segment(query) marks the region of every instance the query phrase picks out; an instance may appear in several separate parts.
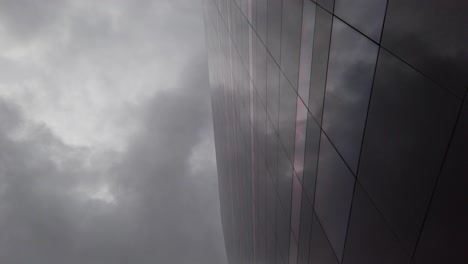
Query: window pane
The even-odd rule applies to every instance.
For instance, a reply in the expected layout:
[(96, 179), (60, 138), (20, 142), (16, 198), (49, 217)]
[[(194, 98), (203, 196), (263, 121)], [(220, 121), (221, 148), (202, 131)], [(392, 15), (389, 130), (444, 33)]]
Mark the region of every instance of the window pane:
[(315, 203), (315, 210), (326, 234), (333, 248), (340, 261), (342, 257), (345, 239), (354, 186), (355, 178), (324, 134), (321, 135), (320, 152), (318, 168), (317, 185)]
[(385, 12), (387, 0), (356, 0), (352, 1), (346, 0), (336, 0), (335, 15), (336, 15), (375, 41), (380, 42), (381, 33)]
[(301, 38), (302, 12), (303, 0), (287, 0), (283, 2), (282, 15), (282, 24), (281, 55), (281, 68), (285, 74), (286, 78), (290, 81), (294, 89), (297, 90), (297, 83), (298, 79), (300, 44)]
[(437, 176), (442, 164), (460, 105), (459, 99), (437, 86), (386, 51), (381, 50), (376, 74), (363, 146), (362, 155), (358, 178), (373, 200), (378, 208), (396, 231), (408, 251), (412, 252), (414, 248)]
[(312, 61), (312, 65), (310, 81), (309, 101), (308, 105), (311, 112), (319, 123), (321, 124), (322, 119), (323, 103), (325, 88), (328, 63), (328, 58), (332, 20), (332, 15), (325, 11), (325, 10), (317, 6), (316, 13), (316, 17)]
[(423, 72), (430, 77), (462, 98), (468, 82), (468, 42), (466, 26), (468, 22), (467, 12), (468, 8), (468, 1), (408, 0), (390, 0), (388, 6), (382, 42), (383, 46)]
[(373, 264), (378, 263), (388, 263), (409, 264), (410, 258), (398, 243), (396, 238), (391, 231), (389, 226), (387, 226), (384, 220), (374, 206), (359, 184), (356, 184), (356, 188), (353, 200), (353, 207), (350, 219), (349, 229), (343, 263)]
[(377, 58), (378, 46), (362, 35), (338, 19), (334, 19), (333, 24), (332, 41), (330, 50), (328, 71), (326, 89), (324, 110), (322, 127), (354, 173), (356, 173), (369, 100), (376, 62)]
[(327, 264), (339, 264), (338, 260), (332, 249), (324, 232), (318, 220), (316, 215), (314, 213), (313, 218), (310, 249), (309, 263), (314, 264), (314, 263)]
[(466, 249), (466, 236), (468, 233), (468, 216), (466, 204), (468, 200), (468, 165), (465, 158), (468, 157), (468, 138), (466, 134), (468, 130), (468, 96), (467, 96), (459, 119), (443, 169), (438, 182), (436, 190), (415, 255), (416, 264), (429, 263), (468, 263), (468, 253)]

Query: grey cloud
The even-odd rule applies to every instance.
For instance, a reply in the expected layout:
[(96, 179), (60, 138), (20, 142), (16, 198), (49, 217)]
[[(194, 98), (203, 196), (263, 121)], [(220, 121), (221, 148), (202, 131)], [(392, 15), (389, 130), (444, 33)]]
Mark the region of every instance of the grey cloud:
[(56, 21), (66, 7), (68, 1), (56, 0), (43, 1), (25, 0), (0, 0), (0, 20), (5, 30), (6, 30), (18, 40), (27, 41), (39, 35)]
[[(42, 123), (32, 117), (36, 108), (28, 109), (28, 104), (0, 97), (0, 262), (8, 264), (23, 263), (117, 264), (122, 263), (186, 263), (221, 264), (226, 262), (220, 217), (211, 117), (207, 65), (203, 48), (204, 38), (202, 29), (201, 4), (190, 0), (168, 1), (62, 1), (0, 0), (0, 31), (10, 47), (31, 48), (30, 43), (38, 43), (38, 58), (32, 63), (22, 57), (0, 55), (0, 89), (6, 89), (6, 93), (29, 83), (39, 86), (40, 92), (27, 94), (31, 87), (22, 87), (26, 102), (40, 101), (35, 107), (55, 98), (60, 103), (64, 93), (72, 93), (82, 85), (96, 83), (108, 97), (97, 99), (113, 101), (115, 93), (143, 86), (152, 91), (151, 96), (128, 107), (129, 111), (107, 117), (113, 120), (135, 119), (136, 132), (128, 141), (124, 152), (98, 152), (92, 147), (75, 147), (68, 145), (46, 122)], [(178, 76), (168, 87), (160, 87), (159, 79), (167, 75)], [(98, 195), (102, 186), (114, 197), (109, 201)], [(208, 148), (203, 147), (201, 152), (193, 153), (203, 142), (208, 142)], [(86, 121), (70, 119), (70, 124)], [(203, 158), (193, 159), (194, 155), (207, 155)], [(109, 119), (101, 122), (106, 126)]]
[(111, 170), (111, 175), (106, 178), (117, 198), (116, 205), (106, 205), (98, 201), (81, 200), (73, 190), (78, 185), (94, 184), (93, 172), (83, 165), (82, 156), (77, 155), (61, 169), (50, 159), (52, 146), (56, 146), (64, 157), (72, 153), (86, 153), (86, 150), (76, 150), (61, 143), (47, 128), (40, 125), (32, 125), (34, 133), (24, 139), (14, 140), (9, 135), (28, 121), (23, 119), (19, 110), (4, 101), (0, 101), (0, 116), (2, 123), (0, 139), (0, 245), (0, 259), (5, 263), (122, 263), (221, 263), (225, 261), (220, 222), (215, 168), (211, 168), (209, 177), (193, 172), (188, 161), (195, 146), (207, 136), (212, 136), (207, 131), (211, 129), (211, 118), (206, 66), (206, 61), (198, 57), (187, 68), (183, 82), (173, 91), (162, 92), (151, 99), (142, 118), (141, 132), (132, 139), (128, 152), (116, 158)]

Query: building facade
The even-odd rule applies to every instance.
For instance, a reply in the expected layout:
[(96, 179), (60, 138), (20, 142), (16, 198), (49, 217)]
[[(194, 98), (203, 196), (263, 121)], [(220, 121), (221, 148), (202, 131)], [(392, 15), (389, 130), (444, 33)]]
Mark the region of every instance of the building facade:
[(428, 0), (203, 0), (204, 9), (222, 220), (229, 263), (349, 264), (412, 263), (468, 263), (468, 105), (467, 101), (468, 69), (468, 2), (459, 0), (440, 1)]

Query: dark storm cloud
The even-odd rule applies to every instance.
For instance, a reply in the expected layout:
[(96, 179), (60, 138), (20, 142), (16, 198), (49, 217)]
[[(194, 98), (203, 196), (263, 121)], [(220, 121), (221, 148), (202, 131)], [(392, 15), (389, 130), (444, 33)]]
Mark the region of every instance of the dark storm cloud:
[[(226, 263), (220, 218), (207, 67), (203, 46), (204, 40), (201, 19), (201, 3), (186, 0), (172, 1), (60, 1), (0, 0), (0, 36), (9, 50), (0, 54), (0, 111), (0, 263), (76, 264), (185, 263)], [(95, 78), (89, 82), (106, 87), (90, 99), (107, 102), (121, 101), (122, 90), (128, 92), (128, 97), (135, 97), (137, 106), (131, 113), (119, 112), (108, 119), (122, 120), (122, 128), (130, 118), (137, 127), (126, 140), (124, 151), (95, 149), (93, 145), (79, 146), (67, 144), (66, 137), (49, 125), (56, 116), (34, 116), (48, 104), (71, 104), (66, 100), (62, 103), (62, 97), (79, 89), (72, 84), (79, 82), (84, 86), (88, 80), (79, 77)], [(69, 117), (70, 131), (81, 126), (74, 126), (76, 122), (94, 122), (95, 117), (89, 116), (84, 120)], [(133, 93), (139, 85), (150, 90), (148, 98), (141, 98)], [(2, 94), (14, 94), (16, 87), (24, 89), (25, 95), (2, 98)], [(29, 78), (38, 87), (28, 88), (18, 81)], [(38, 98), (43, 101), (33, 107), (23, 102), (34, 102)], [(23, 56), (24, 49), (37, 57)], [(159, 79), (169, 76), (166, 86)], [(106, 127), (105, 115), (100, 122)], [(78, 106), (82, 102), (80, 97), (76, 97)], [(85, 103), (82, 107), (93, 108)]]
[[(76, 186), (94, 184), (98, 181), (91, 170), (84, 166), (81, 156), (86, 155), (86, 150), (73, 149), (63, 144), (44, 126), (27, 124), (18, 109), (4, 101), (0, 101), (1, 134), (0, 139), (0, 254), (3, 263), (127, 263), (223, 263), (225, 257), (221, 233), (215, 168), (194, 172), (189, 161), (194, 149), (206, 136), (210, 136), (211, 118), (206, 67), (206, 62), (199, 57), (186, 68), (184, 80), (175, 92), (162, 92), (150, 100), (143, 118), (141, 132), (132, 139), (128, 152), (117, 158), (111, 169), (111, 175), (104, 178), (110, 186), (116, 201), (110, 205), (100, 201), (81, 199), (80, 194), (75, 191)], [(60, 166), (51, 158), (56, 151), (63, 157), (72, 157)], [(25, 124), (31, 126), (27, 135), (18, 139), (16, 135)], [(207, 155), (213, 155), (212, 150), (207, 150)]]

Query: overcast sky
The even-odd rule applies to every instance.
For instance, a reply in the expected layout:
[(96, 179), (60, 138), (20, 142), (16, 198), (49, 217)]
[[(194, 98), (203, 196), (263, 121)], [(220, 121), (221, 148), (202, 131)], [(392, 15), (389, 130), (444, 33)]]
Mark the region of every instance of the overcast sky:
[(226, 262), (220, 218), (203, 21), (201, 1), (191, 0), (0, 0), (0, 263), (72, 264), (185, 263), (221, 264)]

